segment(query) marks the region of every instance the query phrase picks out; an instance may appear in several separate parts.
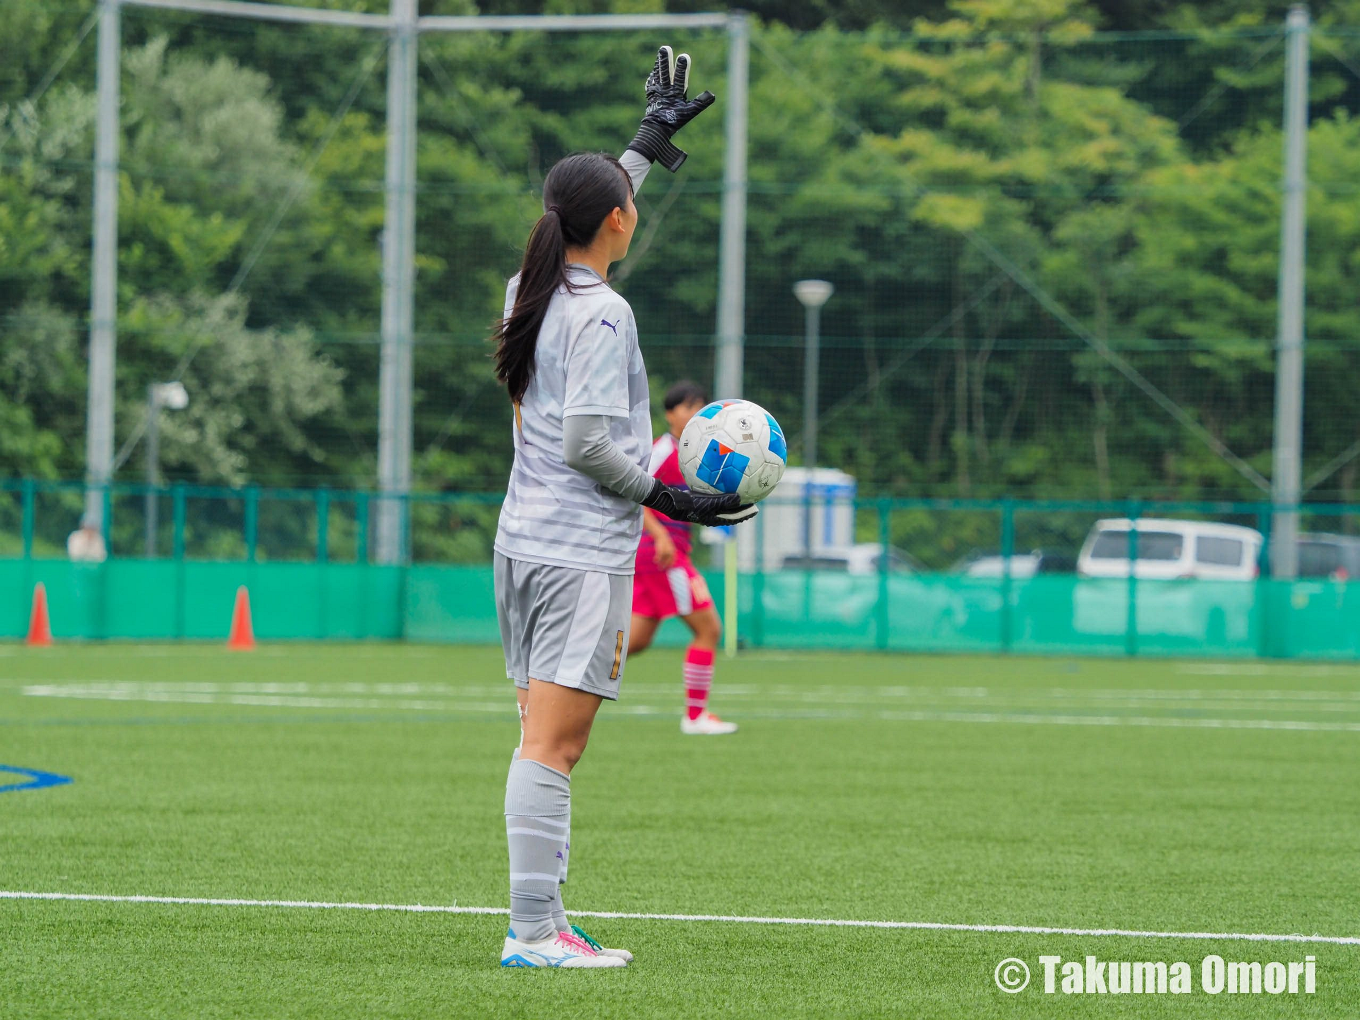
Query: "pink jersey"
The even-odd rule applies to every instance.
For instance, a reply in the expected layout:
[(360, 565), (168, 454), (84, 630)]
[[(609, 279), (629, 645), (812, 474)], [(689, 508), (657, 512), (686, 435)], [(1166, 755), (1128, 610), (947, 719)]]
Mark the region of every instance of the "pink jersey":
[[(675, 437), (668, 432), (654, 442), (649, 465), (649, 473), (667, 485), (688, 488), (678, 464), (678, 445)], [(676, 547), (678, 557), (682, 559), (688, 557), (692, 546), (691, 525), (673, 520), (656, 512), (656, 517), (666, 528)], [(636, 573), (658, 572), (659, 568), (655, 564), (655, 544), (651, 536), (644, 530), (639, 547), (636, 564)]]

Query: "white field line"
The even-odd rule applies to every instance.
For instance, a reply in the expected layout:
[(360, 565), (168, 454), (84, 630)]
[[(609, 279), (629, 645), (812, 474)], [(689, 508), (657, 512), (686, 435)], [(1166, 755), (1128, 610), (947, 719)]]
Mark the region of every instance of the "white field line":
[[(1228, 941), (1278, 942), (1360, 945), (1360, 937), (1294, 933), (1185, 932), (1108, 928), (1085, 928), (1020, 925), (816, 918), (767, 917), (759, 916), (572, 910), (573, 915), (610, 919), (889, 929), (992, 933)], [(500, 907), (224, 898), (203, 898), (135, 895), (125, 896), (115, 895), (0, 890), (0, 900), (28, 900), (306, 909), (508, 916), (508, 909)]]
[[(1143, 701), (1180, 703), (1225, 701), (1230, 703), (1299, 702), (1345, 706), (1360, 709), (1360, 690), (1113, 688), (1054, 687), (1042, 688), (941, 687), (922, 685), (856, 685), (826, 684), (810, 687), (781, 684), (722, 684), (723, 696), (817, 701), (836, 700), (848, 702), (882, 699), (919, 699), (929, 701), (1000, 702), (1063, 701), (1130, 702)], [(297, 695), (341, 694), (378, 696), (431, 695), (451, 697), (498, 696), (507, 692), (510, 684), (455, 684), (444, 682), (383, 683), (343, 681), (249, 682), (145, 681), (79, 678), (9, 678), (9, 682), (47, 690), (65, 688), (91, 691), (214, 694), (223, 693)], [(634, 682), (625, 685), (625, 691), (644, 693), (673, 693), (681, 687), (678, 683)]]
[[(752, 708), (739, 713), (747, 719), (784, 719), (835, 720), (873, 719), (896, 722), (925, 722), (1201, 729), (1269, 730), (1307, 732), (1360, 732), (1360, 722), (1298, 719), (1211, 718), (1197, 717), (1060, 714), (1030, 711), (959, 711), (946, 708), (909, 711), (840, 709), (772, 709)], [(452, 699), (356, 698), (150, 690), (129, 682), (113, 686), (35, 685), (22, 689), (26, 696), (98, 700), (325, 709), (470, 712), (512, 715), (512, 701), (474, 702)], [(652, 706), (626, 703), (613, 710), (629, 716), (658, 716), (672, 714), (672, 710)], [(1071, 712), (1086, 706), (1054, 701), (1051, 707)], [(1117, 706), (1107, 703), (1091, 706), (1104, 710)], [(970, 702), (983, 707), (986, 699)]]
[(1360, 722), (1266, 719), (1247, 719), (1158, 716), (1100, 716), (1036, 715), (1020, 713), (902, 712), (884, 711), (873, 714), (877, 718), (892, 721), (928, 721), (1012, 724), (1209, 729), (1276, 730), (1314, 732), (1360, 732)]
[[(84, 700), (129, 701), (162, 703), (327, 709), (391, 710), (422, 712), (469, 712), (499, 714), (514, 718), (515, 702), (507, 697), (497, 702), (471, 702), (459, 699), (428, 700), (406, 699), (324, 697), (285, 695), (211, 693), (81, 687), (72, 685), (37, 686), (23, 688), (22, 693), (27, 696)], [(648, 705), (623, 705), (614, 710), (626, 714), (642, 715), (661, 714), (661, 709)], [(665, 714), (675, 714), (669, 708)]]
[[(1146, 710), (1202, 710), (1209, 708), (1232, 711), (1272, 711), (1283, 707), (1318, 713), (1360, 713), (1360, 699), (1350, 700), (1344, 692), (1338, 696), (1343, 700), (1316, 700), (1304, 698), (1292, 700), (1269, 698), (1247, 700), (1238, 698), (1206, 699), (1191, 695), (1184, 698), (1121, 697), (1115, 692), (1105, 692), (1089, 696), (1083, 693), (1064, 696), (1055, 692), (999, 692), (994, 694), (961, 698), (947, 694), (941, 697), (913, 696), (906, 702), (926, 706), (1020, 708), (1044, 709), (1053, 708), (1094, 708), (1103, 709), (1134, 708)], [(816, 692), (802, 691), (767, 695), (763, 700), (817, 704), (888, 704), (895, 700), (886, 691), (881, 695), (847, 692)], [(724, 698), (730, 696), (725, 689), (720, 692)]]
[(326, 697), (266, 694), (218, 693), (183, 691), (144, 690), (128, 687), (84, 687), (73, 685), (36, 685), (23, 688), (23, 695), (36, 697), (115, 701), (302, 708), (355, 709), (396, 709), (408, 711), (457, 711), (513, 714), (514, 701), (508, 699), (501, 702), (485, 703), (454, 700)]
[(1230, 676), (1276, 676), (1281, 677), (1328, 676), (1341, 675), (1354, 677), (1357, 669), (1355, 664), (1343, 662), (1335, 664), (1301, 665), (1286, 663), (1275, 664), (1246, 661), (1216, 662), (1183, 663), (1175, 666), (1176, 673), (1191, 675)]

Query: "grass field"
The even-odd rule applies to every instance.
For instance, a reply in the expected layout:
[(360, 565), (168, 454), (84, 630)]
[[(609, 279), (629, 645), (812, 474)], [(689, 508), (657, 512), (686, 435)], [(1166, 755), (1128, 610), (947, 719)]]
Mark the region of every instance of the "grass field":
[[(568, 910), (1216, 933), (1360, 936), (1360, 669), (1332, 666), (754, 654), (719, 666), (714, 707), (743, 725), (735, 738), (683, 738), (677, 730), (679, 654), (656, 651), (629, 663), (622, 702), (604, 709), (573, 783), (573, 851)], [(33, 650), (0, 647), (0, 765), (59, 773), (73, 783), (0, 793), (0, 889), (18, 892), (503, 908), (508, 899), (502, 805), (505, 770), (519, 731), (496, 651), (482, 648), (288, 646), (235, 655), (211, 647), (121, 646)], [(785, 1017), (1354, 1016), (1360, 1012), (1360, 944), (757, 923), (738, 920), (584, 918), (592, 935), (637, 954), (625, 972), (534, 972), (496, 966), (506, 918), (494, 914), (0, 898), (0, 1017)], [(1188, 995), (1045, 995), (1037, 958), (1048, 953), (1071, 959), (1190, 962), (1196, 990)], [(1210, 995), (1200, 989), (1200, 961), (1211, 952), (1232, 961), (1316, 961), (1316, 994)], [(1016, 996), (997, 990), (993, 970), (1007, 956), (1027, 961), (1035, 979)]]

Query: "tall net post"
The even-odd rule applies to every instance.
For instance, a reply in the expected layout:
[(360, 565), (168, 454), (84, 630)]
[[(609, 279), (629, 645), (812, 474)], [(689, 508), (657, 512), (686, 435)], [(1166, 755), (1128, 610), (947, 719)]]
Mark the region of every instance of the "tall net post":
[(1286, 28), (1286, 54), (1284, 118), (1284, 172), (1280, 246), (1275, 424), (1272, 498), (1279, 511), (1273, 523), (1271, 568), (1274, 578), (1293, 579), (1297, 573), (1298, 518), (1293, 509), (1300, 499), (1303, 431), (1304, 288), (1305, 257), (1309, 33), (1308, 7), (1296, 4), (1289, 12)]
[(114, 432), (114, 391), (117, 305), (119, 110), (121, 60), (120, 0), (100, 0), (98, 33), (97, 96), (89, 361), (86, 470), (88, 487), (84, 513), (107, 535), (107, 523), (104, 519), (104, 494), (112, 476)]
[(396, 563), (406, 560), (409, 506), (406, 498), (411, 491), (414, 287), (415, 237), (417, 10), (415, 0), (392, 0), (388, 70), (385, 192), (386, 200), (382, 246), (383, 284), (382, 291), (378, 471), (379, 488), (385, 498), (379, 503), (376, 555), (377, 563)]
[(736, 11), (731, 14), (728, 23), (728, 94), (725, 113), (725, 151), (719, 261), (719, 283), (714, 397), (722, 399), (737, 398), (743, 395), (743, 350), (745, 333), (747, 149), (750, 26), (746, 14)]

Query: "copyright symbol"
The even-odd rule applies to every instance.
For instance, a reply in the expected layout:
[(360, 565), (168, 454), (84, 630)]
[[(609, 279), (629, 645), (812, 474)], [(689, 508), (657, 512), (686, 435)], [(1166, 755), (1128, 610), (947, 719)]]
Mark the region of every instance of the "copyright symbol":
[(1030, 970), (1023, 960), (1015, 958), (1008, 958), (1001, 961), (997, 966), (994, 972), (994, 980), (998, 988), (1005, 993), (1013, 994), (1023, 991), (1027, 986), (1030, 980)]

